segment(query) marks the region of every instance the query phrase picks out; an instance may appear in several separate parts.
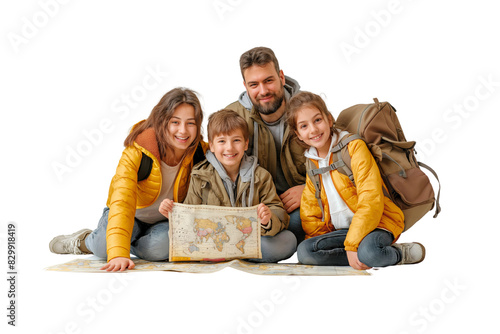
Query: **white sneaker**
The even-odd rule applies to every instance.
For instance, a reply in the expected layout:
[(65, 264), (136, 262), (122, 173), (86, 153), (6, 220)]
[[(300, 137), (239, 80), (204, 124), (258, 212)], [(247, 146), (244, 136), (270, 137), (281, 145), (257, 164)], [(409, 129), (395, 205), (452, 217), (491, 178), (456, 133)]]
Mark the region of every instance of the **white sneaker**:
[(409, 243), (393, 244), (393, 246), (399, 249), (401, 253), (402, 257), (401, 261), (397, 265), (408, 264), (415, 264), (419, 263), (423, 261), (425, 257), (425, 248), (422, 244), (417, 242), (412, 242), (414, 243)]
[(81, 241), (85, 239), (93, 230), (87, 229), (83, 229), (70, 235), (61, 235), (53, 238), (49, 244), (49, 248), (51, 252), (58, 254), (73, 254), (77, 255), (88, 254), (92, 254), (89, 252), (85, 252), (80, 249)]

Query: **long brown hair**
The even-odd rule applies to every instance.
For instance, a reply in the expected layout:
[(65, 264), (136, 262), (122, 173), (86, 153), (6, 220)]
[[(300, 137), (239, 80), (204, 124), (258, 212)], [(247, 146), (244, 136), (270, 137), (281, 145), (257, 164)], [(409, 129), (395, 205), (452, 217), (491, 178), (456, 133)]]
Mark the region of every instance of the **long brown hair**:
[[(324, 101), (320, 96), (310, 92), (305, 91), (301, 91), (290, 99), (286, 105), (286, 120), (291, 130), (295, 133), (297, 130), (297, 115), (300, 110), (305, 107), (313, 107), (319, 110), (325, 118), (329, 121), (331, 120), (333, 125), (330, 127), (331, 135), (340, 133), (340, 129), (335, 126), (335, 120), (333, 116), (327, 107)], [(303, 146), (308, 148), (310, 146), (299, 140), (296, 136), (296, 140)]]
[(138, 135), (148, 128), (153, 128), (155, 132), (161, 160), (164, 158), (169, 147), (167, 139), (168, 133), (168, 123), (172, 117), (177, 107), (184, 103), (193, 106), (195, 113), (195, 117), (197, 128), (197, 136), (185, 153), (185, 155), (195, 150), (202, 138), (201, 131), (201, 126), (203, 119), (203, 113), (199, 99), (194, 91), (186, 88), (179, 87), (171, 90), (164, 95), (153, 109), (149, 116), (144, 122), (133, 128), (125, 140), (124, 146), (132, 146)]

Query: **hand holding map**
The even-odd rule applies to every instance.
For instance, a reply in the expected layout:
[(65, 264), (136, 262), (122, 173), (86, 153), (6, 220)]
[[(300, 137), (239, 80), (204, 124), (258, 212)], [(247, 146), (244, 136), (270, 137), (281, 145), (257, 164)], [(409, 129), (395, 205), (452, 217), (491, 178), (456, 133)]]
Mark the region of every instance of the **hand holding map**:
[(262, 226), (266, 226), (268, 225), (272, 215), (271, 211), (269, 207), (263, 203), (260, 203), (257, 208), (258, 218), (259, 216), (260, 220)]
[(173, 200), (166, 198), (161, 203), (159, 208), (159, 212), (166, 217), (169, 218), (169, 216), (172, 211), (174, 204)]

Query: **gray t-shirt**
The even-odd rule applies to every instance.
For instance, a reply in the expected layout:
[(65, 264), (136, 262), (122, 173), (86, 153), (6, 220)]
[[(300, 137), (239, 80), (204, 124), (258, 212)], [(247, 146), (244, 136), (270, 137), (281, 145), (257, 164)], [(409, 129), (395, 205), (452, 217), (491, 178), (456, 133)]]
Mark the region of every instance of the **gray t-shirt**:
[(285, 128), (285, 118), (283, 115), (280, 119), (272, 123), (264, 122), (272, 134), (274, 139), (277, 159), (277, 167), (275, 184), (278, 194), (281, 194), (290, 188), (286, 180), (282, 169), (280, 156), (283, 139)]

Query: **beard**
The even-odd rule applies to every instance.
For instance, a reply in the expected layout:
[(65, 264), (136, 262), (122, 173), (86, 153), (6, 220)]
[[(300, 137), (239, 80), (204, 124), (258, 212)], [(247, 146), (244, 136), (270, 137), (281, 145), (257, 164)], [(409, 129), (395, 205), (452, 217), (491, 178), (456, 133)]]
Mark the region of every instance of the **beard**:
[(272, 93), (269, 94), (261, 98), (265, 98), (271, 96), (274, 98), (274, 101), (266, 105), (259, 103), (259, 101), (252, 101), (254, 106), (256, 110), (259, 114), (268, 115), (270, 115), (276, 112), (281, 106), (284, 100), (284, 90), (282, 85), (281, 90), (278, 94)]

